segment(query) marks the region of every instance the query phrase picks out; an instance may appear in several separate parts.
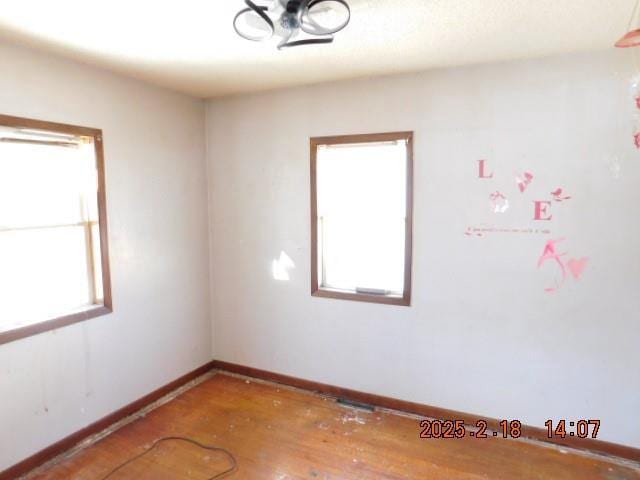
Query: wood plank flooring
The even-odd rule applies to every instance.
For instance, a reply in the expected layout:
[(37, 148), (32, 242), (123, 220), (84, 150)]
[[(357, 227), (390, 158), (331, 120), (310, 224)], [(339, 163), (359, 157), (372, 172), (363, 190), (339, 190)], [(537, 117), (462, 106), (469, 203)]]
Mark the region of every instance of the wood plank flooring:
[[(30, 477), (39, 480), (65, 479), (100, 480), (112, 469), (133, 456), (146, 452), (157, 438), (168, 436), (186, 436), (205, 444), (224, 448), (234, 454), (239, 470), (223, 478), (236, 480), (245, 479), (387, 480), (406, 479), (434, 480), (447, 479), (473, 480), (480, 479), (571, 479), (640, 480), (640, 470), (638, 465), (583, 454), (533, 442), (498, 438), (419, 439), (419, 419), (384, 411), (367, 412), (344, 407), (332, 400), (310, 393), (223, 374), (217, 374), (163, 406), (119, 430), (71, 458)], [(168, 441), (159, 445), (144, 456), (111, 476), (109, 480), (136, 479), (207, 479), (231, 467), (229, 460), (223, 453), (208, 451), (182, 441)]]

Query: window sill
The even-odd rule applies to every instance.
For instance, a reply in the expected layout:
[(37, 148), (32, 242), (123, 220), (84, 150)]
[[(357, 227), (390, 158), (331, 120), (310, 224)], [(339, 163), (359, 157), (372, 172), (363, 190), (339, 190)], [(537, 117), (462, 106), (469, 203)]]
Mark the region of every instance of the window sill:
[(67, 315), (62, 316), (29, 325), (0, 332), (0, 345), (63, 327), (101, 316), (112, 313), (112, 309), (104, 305), (91, 305)]
[(401, 306), (410, 306), (411, 303), (409, 295), (401, 296), (379, 295), (360, 293), (323, 288), (319, 288), (312, 292), (312, 296), (316, 297), (337, 299), (373, 303)]

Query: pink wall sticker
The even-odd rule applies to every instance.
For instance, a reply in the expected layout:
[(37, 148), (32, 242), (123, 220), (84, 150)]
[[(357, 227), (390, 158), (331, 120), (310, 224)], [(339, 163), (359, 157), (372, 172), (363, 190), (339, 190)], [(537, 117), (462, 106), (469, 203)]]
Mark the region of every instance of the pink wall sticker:
[(560, 272), (560, 278), (555, 280), (555, 286), (544, 288), (545, 292), (552, 293), (557, 292), (563, 285), (567, 278), (567, 271), (569, 271), (575, 280), (579, 280), (583, 274), (590, 259), (586, 257), (577, 259), (573, 258), (564, 263), (562, 257), (566, 256), (568, 252), (559, 253), (558, 248), (558, 243), (565, 241), (564, 237), (556, 240), (551, 240), (546, 243), (542, 254), (538, 260), (538, 269), (546, 262), (551, 261), (556, 263)]
[(496, 192), (490, 194), (490, 199), (492, 207), (493, 213), (503, 213), (507, 211), (509, 207), (509, 202), (506, 196), (497, 190)]
[(526, 172), (520, 177), (521, 176), (516, 176), (516, 182), (521, 193), (524, 193), (529, 185), (530, 185), (534, 178), (534, 177), (530, 172)]
[(558, 253), (557, 244), (565, 240), (563, 238), (555, 240), (549, 240), (544, 247), (543, 253), (540, 257), (537, 265), (539, 269), (544, 263), (550, 260), (557, 264), (561, 275), (559, 282), (556, 278), (556, 283), (555, 287), (549, 287), (545, 288), (545, 291), (550, 293), (555, 292), (561, 288), (565, 281), (567, 276), (567, 271), (561, 257), (567, 254), (565, 253)]
[(473, 236), (482, 237), (483, 235), (484, 234), (477, 229), (472, 228), (470, 225), (465, 232), (466, 237), (467, 236)]
[(589, 260), (590, 259), (585, 257), (578, 259), (571, 259), (567, 262), (567, 266), (572, 275), (574, 279), (579, 280), (582, 276)]
[(552, 198), (553, 196), (554, 201), (559, 202), (560, 202), (571, 199), (573, 197), (564, 195), (562, 187), (555, 190), (555, 191), (551, 192)]
[(541, 229), (526, 227), (506, 227), (482, 224), (484, 225), (468, 226), (464, 233), (467, 236), (473, 236), (482, 237), (488, 234), (522, 234), (550, 235), (551, 231), (548, 229)]
[(493, 171), (492, 173), (487, 175), (486, 172), (486, 160), (478, 160), (479, 168), (479, 178), (484, 179), (489, 179), (493, 178)]
[(632, 79), (630, 88), (631, 98), (633, 101), (635, 110), (632, 116), (634, 127), (633, 135), (634, 143), (636, 149), (640, 149), (640, 124), (639, 126), (640, 118), (640, 79), (637, 75)]
[(551, 201), (534, 201), (534, 220), (541, 221), (548, 221), (552, 220), (553, 216), (549, 212), (551, 205)]
[[(539, 269), (549, 262), (557, 269), (553, 285), (543, 288), (546, 293), (554, 293), (560, 290), (568, 279), (581, 280), (589, 261), (589, 257), (571, 258), (568, 252), (559, 250), (559, 244), (565, 241), (564, 237), (546, 241), (542, 254), (538, 259), (537, 265)], [(538, 234), (551, 235), (551, 230), (533, 227), (517, 228), (510, 226), (495, 226), (483, 224), (477, 226), (469, 226), (464, 233), (467, 237), (485, 237), (490, 234), (499, 234), (503, 233), (516, 234)], [(559, 187), (549, 193), (550, 198), (546, 200), (534, 200), (534, 221), (550, 222), (554, 217), (551, 212), (552, 205), (570, 200), (573, 196), (566, 194), (564, 187)], [(496, 213), (504, 213), (511, 207), (507, 196), (511, 192), (500, 189), (489, 194), (492, 211)], [(521, 175), (516, 175), (515, 179), (518, 190), (521, 194), (525, 194), (535, 178), (531, 171), (526, 171)], [(489, 172), (487, 166), (487, 160), (478, 160), (478, 178), (483, 179), (493, 179), (494, 171)], [(640, 148), (640, 132), (636, 137), (637, 147)], [(636, 99), (637, 106), (640, 110), (640, 93)]]

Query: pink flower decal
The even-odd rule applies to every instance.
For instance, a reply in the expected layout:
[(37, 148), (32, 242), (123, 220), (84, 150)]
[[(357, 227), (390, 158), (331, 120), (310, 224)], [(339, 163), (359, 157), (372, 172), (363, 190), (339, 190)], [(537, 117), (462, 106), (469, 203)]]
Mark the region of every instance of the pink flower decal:
[(509, 207), (509, 202), (506, 196), (497, 190), (496, 192), (491, 194), (490, 197), (491, 202), (494, 213), (503, 213), (507, 211)]

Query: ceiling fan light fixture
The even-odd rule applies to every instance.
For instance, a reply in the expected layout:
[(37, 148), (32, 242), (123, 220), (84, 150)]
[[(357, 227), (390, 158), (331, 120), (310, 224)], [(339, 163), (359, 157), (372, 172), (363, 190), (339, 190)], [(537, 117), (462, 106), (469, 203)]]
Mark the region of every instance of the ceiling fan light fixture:
[[(278, 49), (307, 45), (333, 43), (334, 35), (343, 29), (349, 24), (351, 17), (351, 10), (346, 0), (270, 0), (270, 6), (259, 5), (252, 0), (245, 0), (246, 7), (238, 12), (233, 21), (233, 26), (237, 34), (246, 40), (255, 41), (266, 41), (274, 36), (281, 37)], [(300, 34), (306, 34), (306, 38), (298, 38)]]

